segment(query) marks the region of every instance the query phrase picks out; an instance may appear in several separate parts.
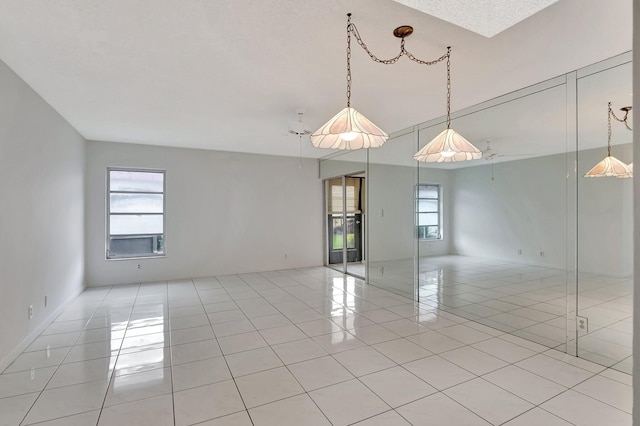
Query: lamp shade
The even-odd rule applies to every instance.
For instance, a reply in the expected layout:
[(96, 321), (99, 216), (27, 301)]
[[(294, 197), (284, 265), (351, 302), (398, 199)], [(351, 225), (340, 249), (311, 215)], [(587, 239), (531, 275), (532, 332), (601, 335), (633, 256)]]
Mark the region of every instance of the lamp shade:
[(633, 176), (633, 161), (631, 164), (630, 162), (627, 166), (629, 169), (631, 173), (628, 175), (615, 176), (618, 178), (632, 178)]
[(607, 156), (584, 175), (584, 177), (610, 177), (627, 178), (633, 176), (632, 170), (629, 166), (612, 156)]
[(332, 118), (314, 133), (310, 135), (310, 139), (313, 146), (319, 148), (350, 150), (379, 147), (383, 145), (389, 136), (383, 131), (361, 114), (351, 107), (346, 107)]
[(416, 153), (413, 158), (421, 162), (455, 162), (482, 158), (482, 152), (465, 139), (465, 138), (451, 128), (447, 128)]

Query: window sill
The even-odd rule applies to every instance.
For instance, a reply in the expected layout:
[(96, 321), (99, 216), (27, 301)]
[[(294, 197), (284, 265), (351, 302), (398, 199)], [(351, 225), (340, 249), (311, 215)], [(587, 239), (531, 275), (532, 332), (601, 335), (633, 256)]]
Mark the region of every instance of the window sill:
[(166, 256), (166, 252), (165, 254), (149, 255), (144, 255), (128, 257), (106, 257), (105, 260), (108, 261), (116, 261), (133, 260), (148, 259), (152, 259), (165, 258)]

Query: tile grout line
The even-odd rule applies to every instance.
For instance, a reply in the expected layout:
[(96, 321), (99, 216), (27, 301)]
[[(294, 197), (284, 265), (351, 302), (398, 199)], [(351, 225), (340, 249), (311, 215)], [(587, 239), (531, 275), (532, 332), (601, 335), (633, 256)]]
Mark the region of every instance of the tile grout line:
[[(112, 381), (113, 381), (116, 375), (116, 368), (126, 336), (128, 330), (128, 326), (131, 320), (131, 316), (133, 312), (140, 289), (141, 285), (138, 283), (136, 294), (133, 305), (131, 306), (131, 310), (128, 317), (127, 321), (127, 325), (124, 330), (123, 338), (122, 338), (116, 359), (113, 366), (113, 370), (110, 376), (105, 393), (96, 422), (96, 426), (100, 423), (100, 419), (102, 415), (104, 409), (104, 405), (106, 401)], [(107, 295), (110, 293), (113, 288), (113, 285), (110, 291)]]

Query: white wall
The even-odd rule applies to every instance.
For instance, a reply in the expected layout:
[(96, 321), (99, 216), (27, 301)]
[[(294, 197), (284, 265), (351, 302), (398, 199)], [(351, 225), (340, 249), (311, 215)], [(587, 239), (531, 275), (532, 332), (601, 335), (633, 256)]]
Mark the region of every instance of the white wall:
[[(322, 191), (315, 160), (304, 160), (302, 169), (298, 165), (298, 158), (282, 157), (128, 144), (88, 141), (86, 163), (87, 174), (86, 197), (86, 268), (88, 285), (94, 286), (230, 274), (322, 265)], [(134, 260), (105, 260), (106, 170), (108, 166), (166, 169), (166, 257)]]
[[(566, 268), (567, 220), (574, 224), (576, 219), (567, 217), (567, 177), (566, 156), (562, 154), (494, 164), (494, 181), (491, 180), (491, 165), (456, 169), (453, 174), (452, 215), (453, 239), (452, 252), (457, 254), (484, 257), (520, 263), (560, 268)], [(627, 179), (601, 178), (585, 178), (581, 176), (606, 155), (606, 148), (580, 151), (578, 155), (578, 263), (580, 271), (625, 277), (632, 273), (632, 256), (631, 231), (632, 211), (631, 200), (632, 182)], [(631, 145), (614, 146), (614, 155), (624, 162), (631, 162)]]
[[(0, 327), (0, 372), (30, 343), (65, 305), (72, 298), (84, 289), (84, 240), (83, 236), (84, 172), (85, 141), (70, 125), (4, 64), (0, 61), (0, 192), (2, 199), (0, 206)], [(34, 305), (34, 319), (28, 320), (28, 305)], [(44, 297), (48, 295), (48, 305), (44, 306)]]

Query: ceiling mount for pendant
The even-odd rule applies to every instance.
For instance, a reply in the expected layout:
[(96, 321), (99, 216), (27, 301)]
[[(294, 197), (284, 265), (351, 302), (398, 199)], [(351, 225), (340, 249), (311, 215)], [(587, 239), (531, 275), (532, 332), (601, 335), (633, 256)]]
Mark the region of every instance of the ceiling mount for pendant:
[(393, 32), (394, 36), (398, 38), (404, 38), (410, 36), (413, 32), (413, 27), (409, 26), (400, 26), (396, 28), (395, 28)]

